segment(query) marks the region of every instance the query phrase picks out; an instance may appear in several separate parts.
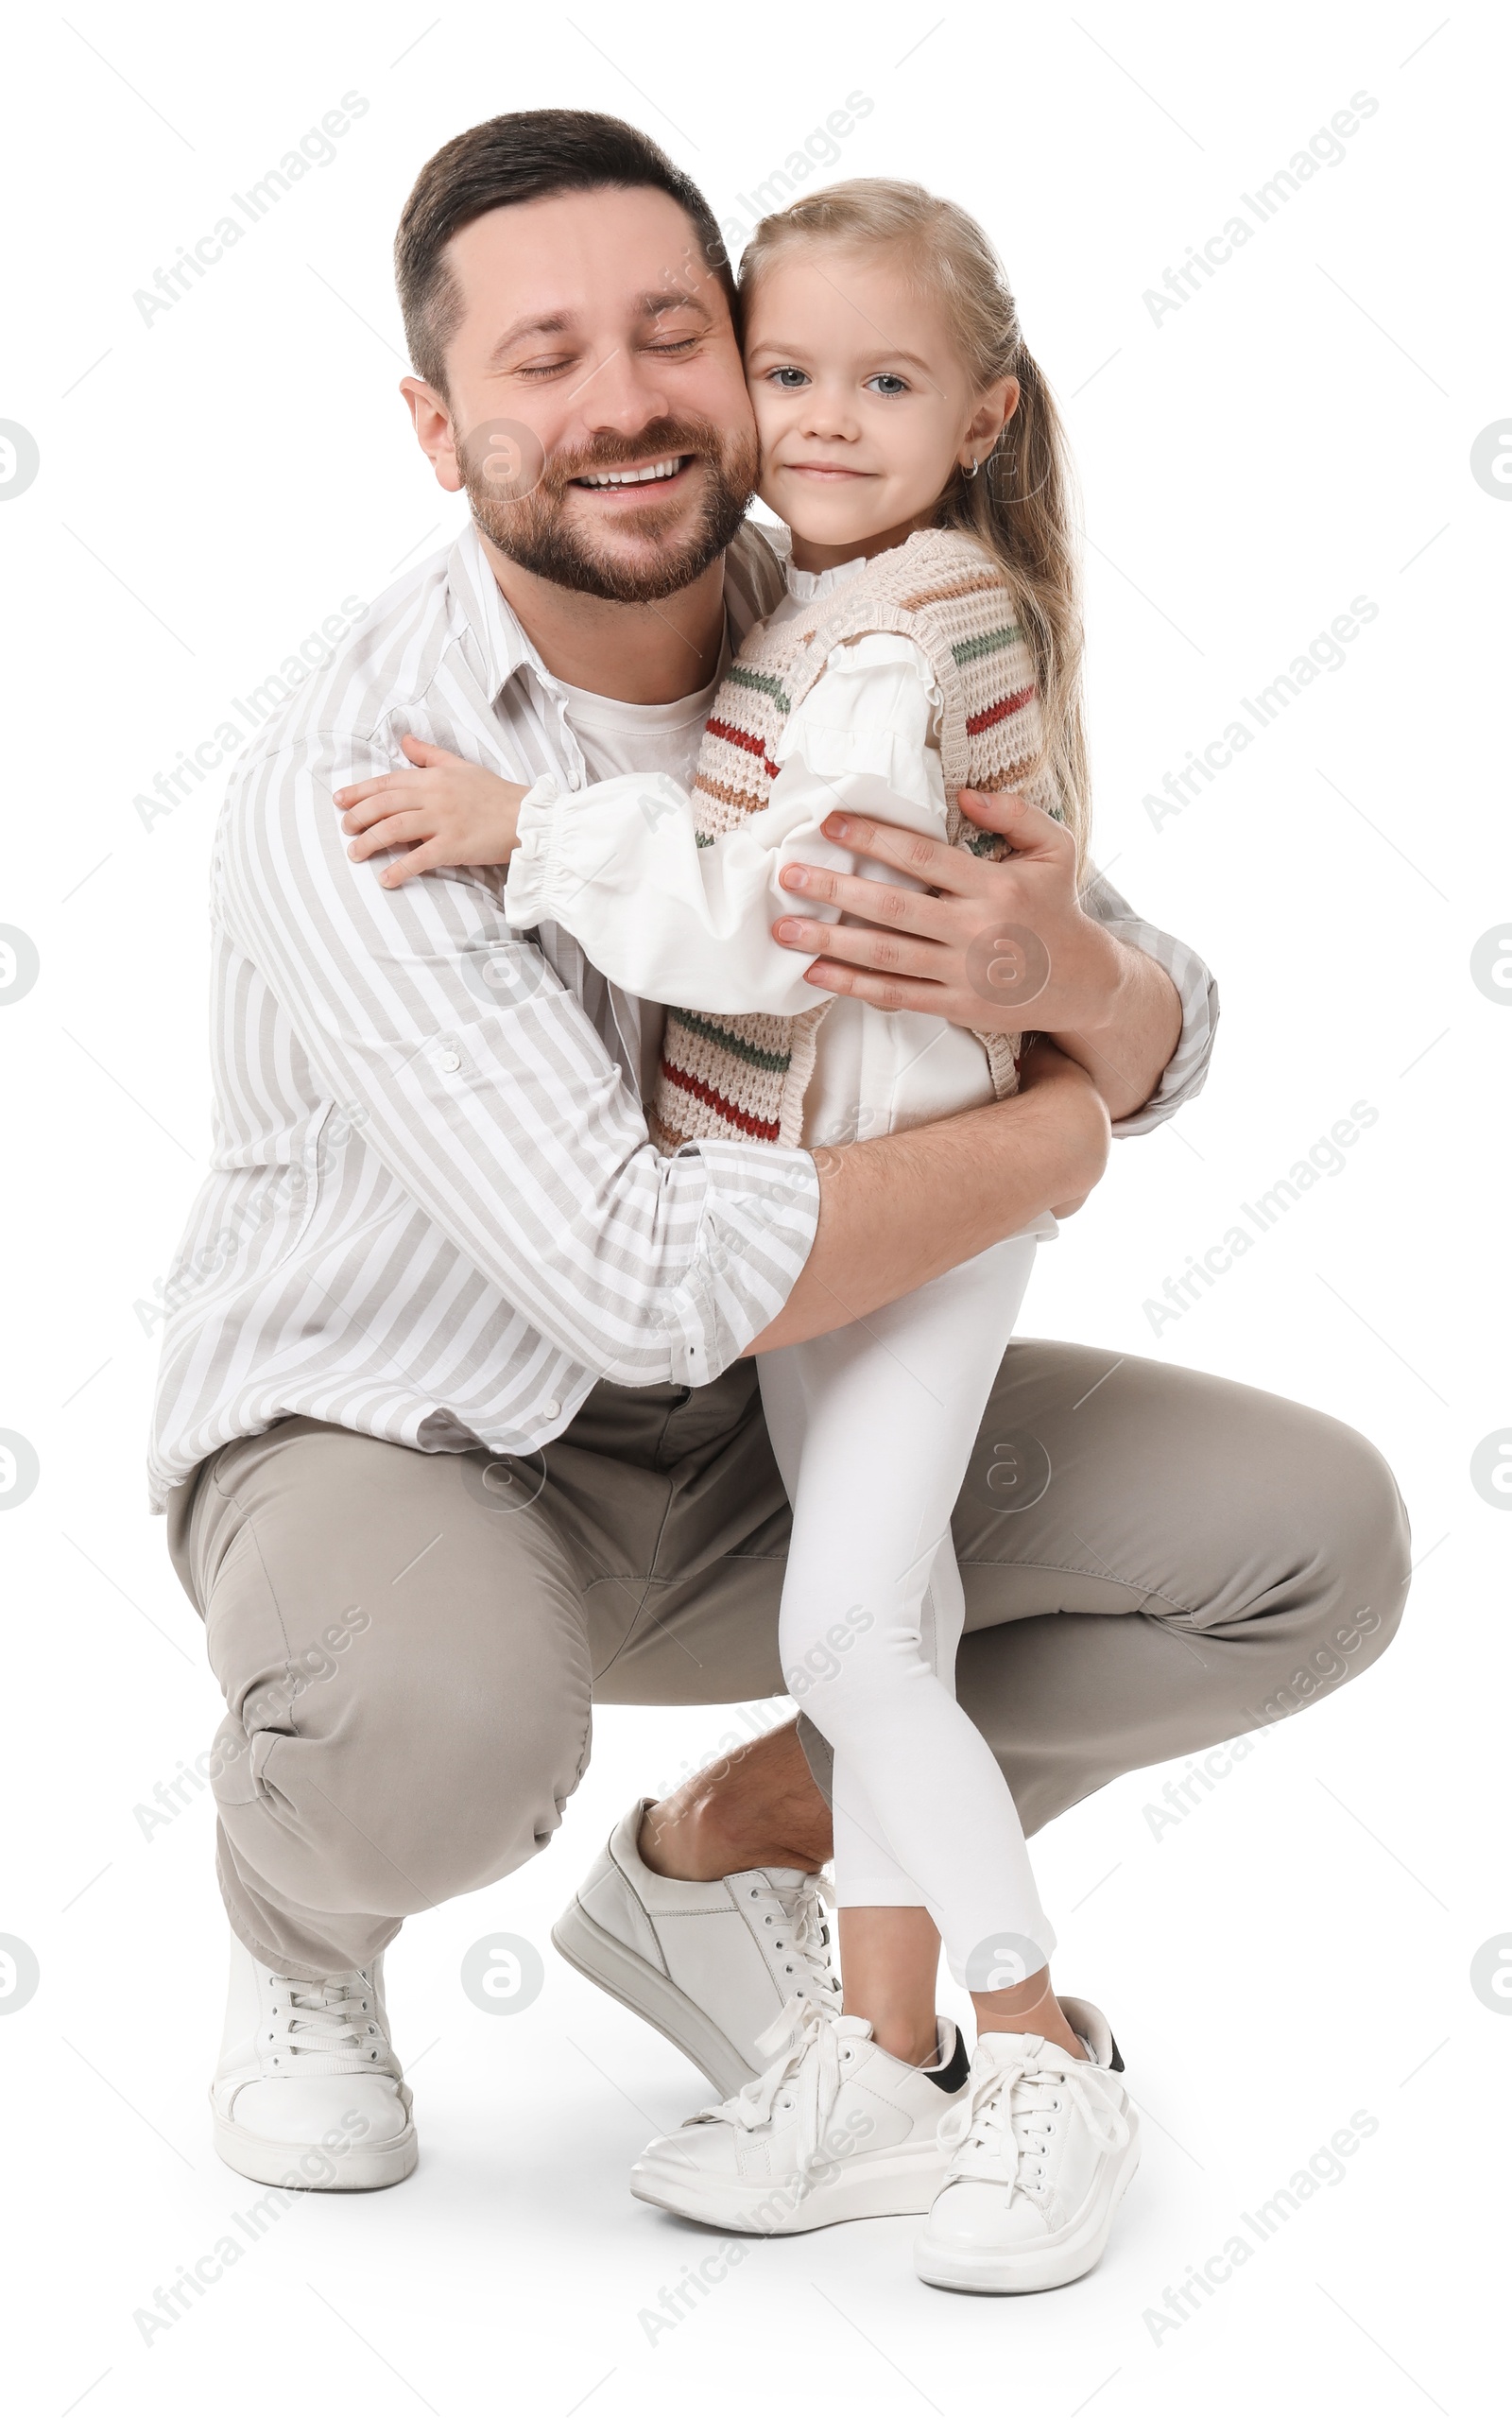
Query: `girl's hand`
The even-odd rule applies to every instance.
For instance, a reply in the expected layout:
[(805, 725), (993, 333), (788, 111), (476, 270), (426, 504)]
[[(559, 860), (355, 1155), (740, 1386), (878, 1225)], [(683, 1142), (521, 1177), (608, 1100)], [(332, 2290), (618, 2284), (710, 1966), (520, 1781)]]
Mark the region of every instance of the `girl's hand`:
[(358, 838), (348, 853), (357, 862), (404, 844), (416, 847), (381, 872), (381, 886), (394, 889), (418, 873), (439, 867), (507, 863), (518, 841), (517, 814), (526, 787), (504, 780), (449, 751), (407, 734), (401, 741), (413, 770), (398, 770), (335, 791), (333, 800), (344, 811), (343, 829)]

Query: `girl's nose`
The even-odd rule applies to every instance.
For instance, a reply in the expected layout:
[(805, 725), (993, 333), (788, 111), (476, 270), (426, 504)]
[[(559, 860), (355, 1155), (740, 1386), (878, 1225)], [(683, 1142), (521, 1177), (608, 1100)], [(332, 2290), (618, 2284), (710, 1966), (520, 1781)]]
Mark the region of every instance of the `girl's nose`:
[(858, 424), (853, 409), (839, 396), (816, 390), (805, 400), (806, 410), (803, 420), (803, 429), (806, 436), (816, 439), (833, 440), (854, 440), (858, 435)]

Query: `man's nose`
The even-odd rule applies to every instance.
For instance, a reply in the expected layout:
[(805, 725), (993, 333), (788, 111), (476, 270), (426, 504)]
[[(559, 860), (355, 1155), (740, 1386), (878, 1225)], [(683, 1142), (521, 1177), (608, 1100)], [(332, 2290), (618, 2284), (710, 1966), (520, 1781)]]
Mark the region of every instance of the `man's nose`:
[(666, 389), (658, 369), (625, 348), (610, 348), (581, 380), (570, 403), (589, 432), (611, 432), (620, 436), (633, 435), (668, 412)]

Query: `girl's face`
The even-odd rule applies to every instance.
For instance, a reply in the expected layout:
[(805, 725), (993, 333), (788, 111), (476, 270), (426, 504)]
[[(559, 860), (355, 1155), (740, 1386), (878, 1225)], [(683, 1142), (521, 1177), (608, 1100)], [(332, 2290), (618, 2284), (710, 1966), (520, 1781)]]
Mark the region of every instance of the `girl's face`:
[(768, 267), (747, 300), (745, 366), (763, 452), (758, 494), (793, 531), (795, 563), (812, 572), (844, 562), (862, 551), (893, 545), (928, 522), (956, 466), (985, 458), (1018, 401), (1018, 382), (1008, 379), (981, 391), (973, 386), (950, 337), (944, 313), (886, 250), (807, 245)]

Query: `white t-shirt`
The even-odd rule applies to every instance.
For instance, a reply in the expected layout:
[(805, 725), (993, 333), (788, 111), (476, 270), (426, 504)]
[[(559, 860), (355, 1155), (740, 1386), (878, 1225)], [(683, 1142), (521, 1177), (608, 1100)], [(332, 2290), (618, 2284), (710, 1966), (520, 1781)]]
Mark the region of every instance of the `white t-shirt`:
[(678, 786), (690, 787), (706, 722), (731, 657), (727, 635), (715, 678), (703, 689), (668, 704), (644, 705), (624, 702), (562, 683), (570, 724), (581, 746), (590, 784), (633, 773), (666, 772)]
[[(707, 719), (732, 656), (727, 629), (714, 678), (706, 687), (668, 704), (631, 704), (562, 683), (569, 721), (581, 750), (590, 785), (636, 774), (665, 773), (679, 788), (690, 788)], [(644, 1105), (651, 1103), (665, 1026), (662, 1005), (643, 1000), (640, 1032), (640, 1094)], [(579, 941), (592, 956), (588, 941)]]

